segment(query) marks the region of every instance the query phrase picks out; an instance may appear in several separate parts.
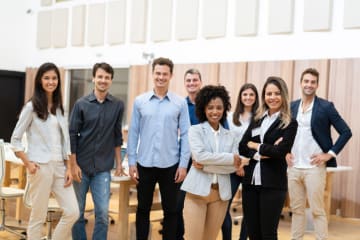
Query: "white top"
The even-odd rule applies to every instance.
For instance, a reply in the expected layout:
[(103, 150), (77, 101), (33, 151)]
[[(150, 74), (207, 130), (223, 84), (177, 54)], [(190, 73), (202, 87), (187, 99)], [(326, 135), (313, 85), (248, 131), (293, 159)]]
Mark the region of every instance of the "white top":
[(314, 101), (313, 101), (305, 112), (302, 111), (302, 107), (303, 102), (301, 101), (298, 111), (297, 118), (298, 126), (296, 135), (293, 146), (291, 151), (294, 156), (294, 163), (293, 167), (298, 168), (307, 169), (317, 167), (311, 164), (311, 155), (316, 154), (323, 153), (320, 147), (313, 137), (311, 129), (311, 122), (312, 112)]
[(55, 161), (63, 161), (62, 156), (62, 148), (61, 131), (59, 123), (55, 115), (51, 114), (49, 114), (49, 116), (45, 122), (43, 124), (47, 124), (50, 130), (49, 135), (49, 143), (51, 147), (51, 159)]
[(236, 126), (233, 122), (233, 114), (231, 111), (228, 115), (227, 119), (229, 126), (229, 130), (234, 133), (235, 136), (237, 141), (239, 142), (243, 139), (242, 138), (249, 126), (251, 121), (251, 114), (247, 120), (246, 120), (240, 117), (239, 116), (239, 120), (241, 124), (240, 126)]
[[(215, 149), (215, 151), (213, 152), (218, 153), (219, 151), (219, 139), (220, 127), (218, 130), (214, 130), (212, 127), (211, 129), (214, 135)], [(215, 173), (213, 174), (212, 183), (215, 184), (218, 182), (217, 178), (217, 174)]]
[[(260, 146), (263, 142), (265, 133), (266, 133), (269, 128), (275, 121), (279, 116), (281, 112), (277, 112), (269, 116), (267, 110), (264, 115), (265, 117), (262, 122), (259, 131), (260, 129), (260, 135), (261, 143), (259, 146), (258, 151), (260, 147)], [(252, 181), (251, 183), (255, 185), (261, 185), (261, 171), (260, 166), (261, 155), (258, 153), (260, 152), (256, 152), (253, 158), (254, 159), (258, 161), (256, 164), (253, 172)], [(253, 131), (255, 130), (257, 129), (253, 129)]]

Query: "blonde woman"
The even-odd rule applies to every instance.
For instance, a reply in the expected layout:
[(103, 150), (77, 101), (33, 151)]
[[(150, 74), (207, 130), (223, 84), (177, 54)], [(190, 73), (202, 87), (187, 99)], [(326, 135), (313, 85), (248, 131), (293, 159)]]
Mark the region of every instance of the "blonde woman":
[(277, 230), (279, 221), (287, 190), (287, 164), (285, 158), (286, 154), (290, 151), (294, 141), (297, 129), (297, 120), (291, 119), (289, 103), (288, 91), (285, 81), (278, 77), (269, 77), (266, 81), (263, 88), (261, 96), (262, 103), (255, 116), (254, 122), (249, 127), (240, 143), (239, 148), (240, 155), (247, 157), (251, 159), (249, 165), (244, 167), (245, 173), (242, 192), (243, 206), (244, 215), (246, 222), (249, 238), (253, 240), (269, 239), (270, 240), (277, 239)]

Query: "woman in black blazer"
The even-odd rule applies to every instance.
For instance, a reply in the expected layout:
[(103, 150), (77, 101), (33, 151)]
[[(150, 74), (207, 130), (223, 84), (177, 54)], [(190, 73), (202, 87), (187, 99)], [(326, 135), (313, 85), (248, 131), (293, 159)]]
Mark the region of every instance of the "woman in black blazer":
[(249, 127), (239, 145), (239, 149), (240, 155), (247, 157), (251, 159), (249, 165), (244, 167), (245, 173), (242, 194), (244, 215), (248, 229), (248, 233), (251, 240), (277, 239), (277, 230), (281, 212), (284, 204), (287, 190), (287, 166), (285, 158), (286, 154), (290, 152), (294, 141), (297, 129), (297, 121), (291, 118), (288, 93), (286, 83), (280, 77), (269, 77), (264, 85), (261, 96), (262, 104), (256, 114), (255, 120)]

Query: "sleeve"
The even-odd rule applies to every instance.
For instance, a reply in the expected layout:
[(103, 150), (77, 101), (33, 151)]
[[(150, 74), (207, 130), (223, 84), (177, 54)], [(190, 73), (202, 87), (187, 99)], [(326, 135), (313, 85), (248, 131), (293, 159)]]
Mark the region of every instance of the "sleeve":
[(30, 102), (26, 104), (22, 110), (17, 123), (12, 134), (11, 139), (12, 150), (15, 152), (21, 151), (25, 151), (25, 147), (23, 145), (21, 140), (22, 140), (23, 135), (31, 125), (33, 118), (33, 108), (31, 102)]
[(345, 145), (349, 140), (351, 138), (352, 134), (351, 130), (347, 124), (335, 108), (332, 102), (331, 104), (330, 102), (329, 117), (331, 123), (339, 134), (339, 136), (336, 141), (335, 143), (330, 150), (337, 154), (342, 150)]
[(133, 166), (136, 165), (137, 157), (137, 148), (139, 139), (140, 125), (140, 118), (141, 116), (139, 110), (138, 102), (135, 99), (134, 103), (131, 118), (130, 126), (128, 134), (127, 152), (128, 156), (128, 160), (129, 166)]
[(252, 140), (251, 135), (252, 129), (253, 129), (250, 125), (244, 134), (244, 135), (242, 139), (239, 144), (239, 154), (247, 158), (253, 159), (255, 154), (257, 153), (257, 151), (249, 148), (247, 147), (247, 143)]
[(117, 147), (122, 146), (123, 141), (122, 134), (122, 121), (124, 109), (124, 105), (122, 101), (120, 101), (118, 102), (119, 106), (119, 110), (116, 122), (114, 131), (115, 131), (114, 137), (115, 135), (115, 142), (114, 140), (115, 146), (113, 147)]
[(71, 153), (75, 153), (77, 152), (78, 138), (79, 133), (83, 123), (81, 115), (81, 109), (79, 105), (79, 102), (76, 102), (71, 113), (70, 118), (69, 128), (70, 142)]
[(260, 155), (265, 156), (267, 156), (271, 158), (276, 158), (281, 159), (285, 158), (286, 154), (290, 152), (295, 139), (296, 134), (298, 125), (296, 120), (292, 119), (291, 123), (283, 130), (282, 140), (278, 145), (274, 145), (271, 143), (265, 143), (261, 144), (259, 151)]
[(182, 104), (179, 118), (179, 122), (180, 142), (180, 158), (179, 167), (186, 168), (187, 168), (190, 157), (190, 149), (189, 145), (188, 134), (190, 126), (190, 121), (188, 109), (187, 104), (185, 100), (183, 100), (183, 104)]

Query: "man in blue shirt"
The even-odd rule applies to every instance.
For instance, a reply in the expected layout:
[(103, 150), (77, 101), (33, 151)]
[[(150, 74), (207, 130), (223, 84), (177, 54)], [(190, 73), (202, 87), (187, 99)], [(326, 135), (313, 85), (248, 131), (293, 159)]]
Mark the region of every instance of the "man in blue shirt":
[(183, 181), (186, 175), (190, 153), (188, 141), (188, 130), (190, 126), (190, 122), (186, 100), (168, 91), (173, 69), (173, 64), (171, 60), (166, 58), (156, 58), (152, 65), (152, 74), (154, 85), (154, 89), (137, 97), (134, 103), (128, 139), (128, 150), (129, 172), (131, 177), (137, 184), (137, 192), (138, 206), (136, 214), (136, 236), (137, 240), (144, 240), (148, 239), (149, 227), (149, 217), (155, 185), (158, 182), (160, 190), (162, 205), (164, 213), (163, 239), (176, 239), (177, 211), (176, 205), (179, 188), (179, 184)]
[(71, 160), (74, 182), (73, 184), (77, 199), (80, 211), (80, 217), (73, 227), (72, 234), (74, 240), (86, 240), (84, 212), (86, 203), (86, 195), (90, 187), (94, 204), (95, 214), (95, 225), (92, 240), (103, 240), (107, 239), (108, 221), (108, 210), (110, 195), (110, 183), (111, 179), (110, 172), (114, 165), (114, 159), (116, 159), (116, 168), (115, 175), (123, 175), (121, 163), (122, 128), (121, 129), (124, 106), (123, 102), (112, 96), (109, 92), (111, 86), (114, 73), (113, 69), (108, 63), (96, 63), (93, 68), (93, 73), (94, 91), (88, 95), (77, 100), (71, 113), (69, 131), (70, 131), (71, 153)]
[[(199, 123), (198, 119), (195, 113), (195, 99), (197, 94), (200, 90), (202, 85), (201, 73), (197, 69), (193, 69), (193, 68), (186, 71), (184, 75), (184, 85), (188, 95), (186, 98), (189, 114), (191, 125), (195, 125)], [(177, 210), (178, 208), (178, 216), (177, 233), (176, 240), (183, 240), (184, 230), (183, 210), (184, 204), (185, 195), (185, 191), (180, 190), (179, 192)], [(190, 169), (191, 163), (191, 159), (188, 165), (188, 169)]]

